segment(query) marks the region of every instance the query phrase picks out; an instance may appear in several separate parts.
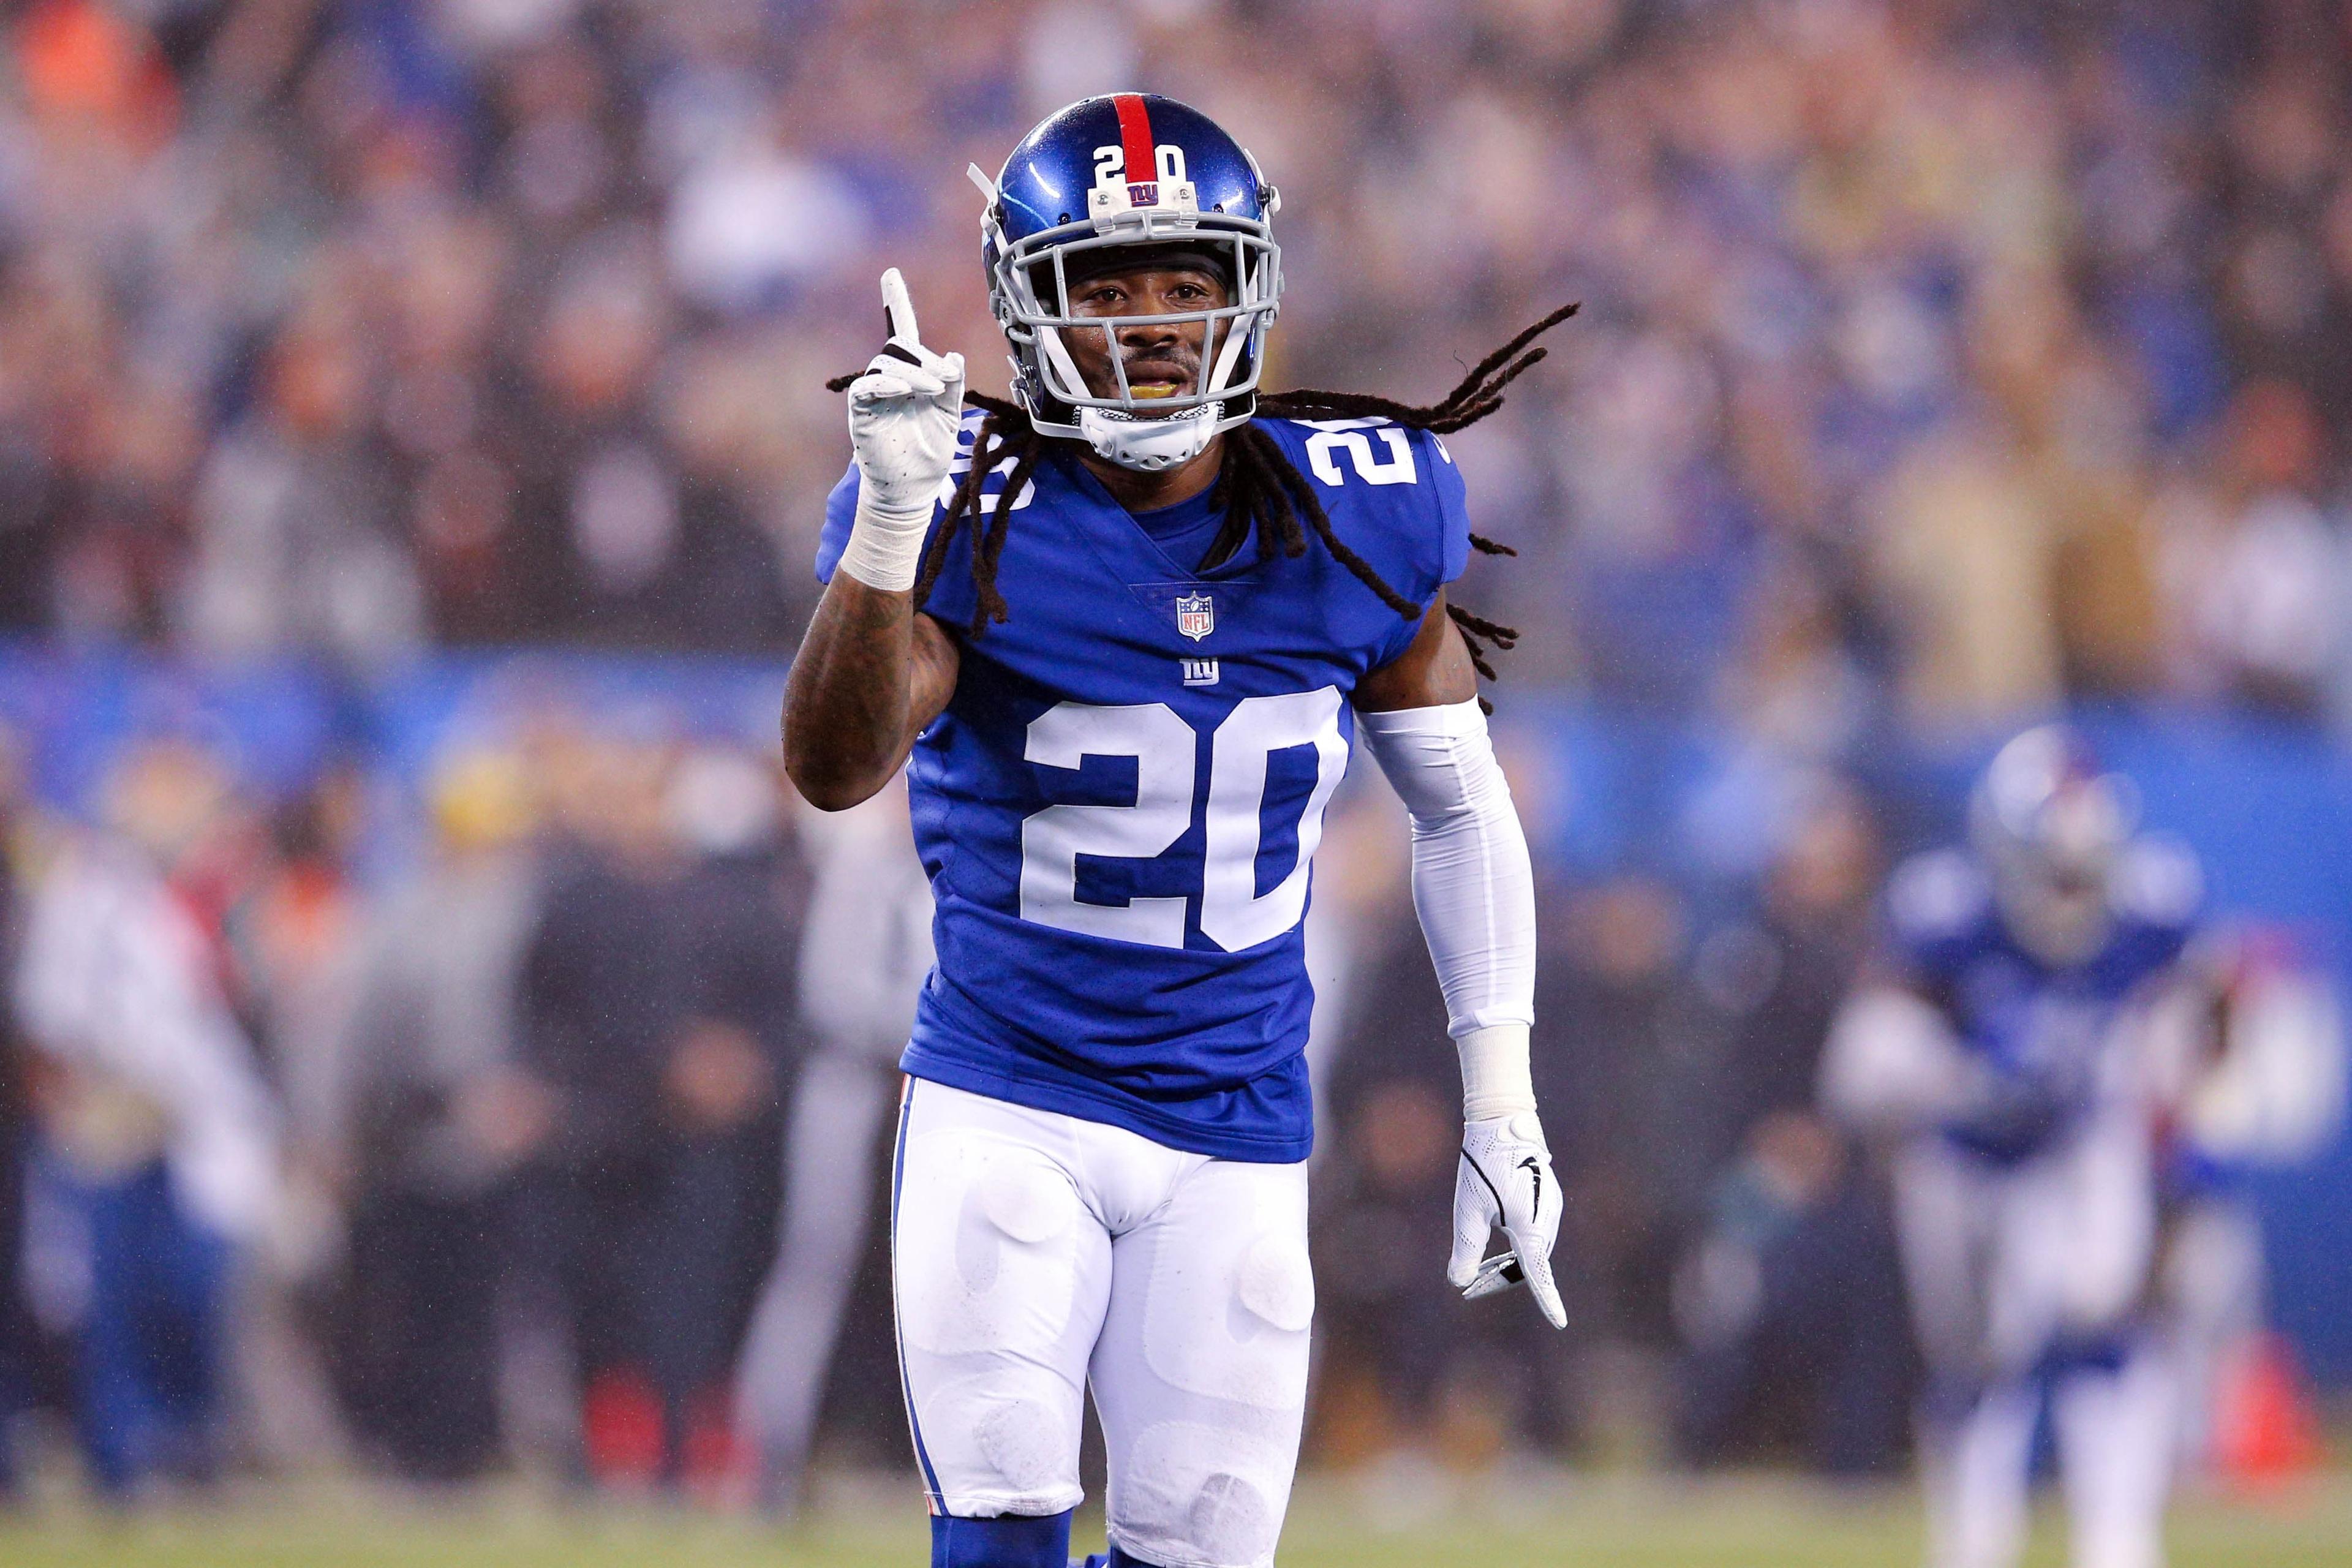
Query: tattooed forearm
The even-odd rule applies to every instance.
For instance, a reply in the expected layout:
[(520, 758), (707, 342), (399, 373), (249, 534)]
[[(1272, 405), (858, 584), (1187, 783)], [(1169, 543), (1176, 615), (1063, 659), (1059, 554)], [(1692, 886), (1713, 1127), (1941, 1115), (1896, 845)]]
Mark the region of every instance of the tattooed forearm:
[(953, 689), (958, 657), (954, 645), (934, 621), (911, 610), (911, 595), (876, 590), (843, 574), (828, 585), (788, 678), (782, 718), (782, 744), (786, 772), (801, 793), (822, 810), (841, 810), (871, 796), (896, 773), (920, 731), (941, 711)]

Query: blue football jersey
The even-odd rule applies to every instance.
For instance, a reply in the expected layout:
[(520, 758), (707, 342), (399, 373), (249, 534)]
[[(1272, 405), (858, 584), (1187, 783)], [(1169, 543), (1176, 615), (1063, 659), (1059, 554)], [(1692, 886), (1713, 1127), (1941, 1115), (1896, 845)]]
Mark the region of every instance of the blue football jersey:
[(2117, 1015), (2179, 962), (2197, 928), (2202, 903), (2202, 876), (2188, 850), (2165, 839), (2134, 841), (2120, 856), (2109, 883), (2110, 929), (2105, 943), (2077, 964), (2053, 965), (2021, 946), (1999, 911), (1988, 874), (1974, 858), (1955, 850), (1930, 851), (1904, 864), (1890, 881), (1887, 900), (1892, 953), (1899, 975), (1943, 1011), (1961, 1041), (2021, 1090), (2020, 1101), (1983, 1119), (1956, 1121), (1942, 1129), (1948, 1140), (1993, 1160), (2020, 1160), (2044, 1147), (2102, 1104)]
[[(1207, 574), (1171, 556), (1058, 443), (1013, 502), (996, 574), (1010, 616), (974, 638), (962, 631), (974, 605), (969, 524), (953, 542), (927, 606), (960, 643), (961, 670), (950, 703), (915, 744), (908, 773), (915, 835), (934, 890), (937, 957), (901, 1066), (910, 1074), (1007, 1100), (1122, 1126), (1176, 1149), (1265, 1163), (1305, 1159), (1313, 1135), (1303, 1053), (1312, 1002), (1301, 931), (1323, 811), (1346, 768), (1354, 732), (1348, 699), (1358, 680), (1409, 647), (1418, 625), (1388, 607), (1310, 535), (1304, 555), (1260, 561), (1255, 539)], [(1382, 419), (1261, 422), (1321, 500), (1336, 533), (1401, 594), (1423, 607), (1465, 564), (1469, 532), (1462, 480), (1439, 439)], [(849, 532), (858, 482), (854, 465), (829, 498), (817, 574), (828, 581)], [(978, 414), (967, 418), (951, 487), (968, 468)], [(1010, 475), (1009, 459), (984, 484), (983, 521)]]

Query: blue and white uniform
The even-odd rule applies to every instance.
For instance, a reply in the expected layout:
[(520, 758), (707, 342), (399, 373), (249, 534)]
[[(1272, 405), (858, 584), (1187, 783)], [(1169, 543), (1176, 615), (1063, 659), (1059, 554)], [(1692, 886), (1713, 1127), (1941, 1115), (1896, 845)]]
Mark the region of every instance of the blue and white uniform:
[[(916, 744), (908, 769), (916, 834), (935, 896), (938, 955), (902, 1066), (915, 1078), (1126, 1128), (1175, 1150), (1279, 1163), (1306, 1158), (1313, 1131), (1303, 1055), (1311, 1005), (1300, 931), (1324, 806), (1346, 769), (1354, 727), (1347, 699), (1360, 678), (1402, 655), (1417, 631), (1321, 547), (1261, 563), (1254, 540), (1206, 574), (1192, 570), (1215, 531), (1212, 515), (1150, 521), (1177, 545), (1167, 549), (1066, 449), (1048, 456), (1012, 512), (997, 575), (1011, 617), (961, 643), (961, 668), (952, 701)], [(1318, 490), (1337, 533), (1401, 594), (1423, 606), (1463, 568), (1470, 546), (1463, 484), (1441, 440), (1384, 421), (1258, 421)], [(969, 529), (955, 541), (927, 609), (958, 629), (973, 609)], [(849, 531), (858, 479), (854, 467), (830, 497), (818, 571), (827, 580)], [(973, 415), (952, 483), (968, 467)], [(1005, 478), (984, 489), (983, 520)]]
[(2140, 840), (2124, 849), (2111, 877), (2105, 939), (2074, 963), (2051, 963), (2017, 940), (1997, 905), (1989, 876), (1971, 857), (1949, 850), (1918, 858), (1898, 869), (1887, 894), (1889, 948), (1896, 980), (1939, 1013), (1970, 1069), (1970, 1087), (1905, 1146), (1896, 1161), (1897, 1198), (1915, 1312), (1930, 1368), (1956, 1387), (1971, 1388), (2026, 1374), (2051, 1354), (2099, 1345), (2126, 1327), (2146, 1289), (2155, 1222), (2146, 1013), (2195, 932), (2202, 883), (2188, 852), (2162, 840)]
[[(1305, 1244), (1311, 1100), (1303, 1055), (1312, 1004), (1301, 931), (1324, 809), (1349, 763), (1356, 683), (1406, 651), (1417, 631), (1320, 546), (1261, 561), (1254, 538), (1223, 566), (1195, 571), (1221, 521), (1206, 499), (1139, 519), (1120, 507), (1068, 447), (1054, 447), (1013, 504), (996, 576), (1010, 618), (965, 636), (975, 598), (969, 529), (955, 540), (926, 608), (956, 637), (961, 661), (952, 699), (916, 743), (908, 773), (916, 838), (934, 894), (936, 953), (902, 1065), (909, 1075), (894, 1180), (894, 1265), (902, 1368), (940, 1563), (1008, 1552), (1055, 1562), (1077, 1501), (1082, 1402), (1091, 1386), (1109, 1452), (1108, 1531), (1118, 1560), (1200, 1568), (1260, 1568), (1272, 1560), (1299, 1442), (1314, 1292)], [(1463, 485), (1441, 441), (1384, 421), (1260, 422), (1321, 500), (1338, 536), (1419, 607), (1463, 568), (1469, 548)], [(817, 571), (828, 579), (850, 533), (859, 479), (854, 467), (830, 499)], [(983, 489), (983, 527), (1009, 475), (1009, 461)], [(968, 470), (975, 415), (948, 488)]]
[(2045, 1391), (2051, 1391), (2077, 1563), (2087, 1568), (2158, 1568), (2171, 1425), (2167, 1368), (2141, 1342), (2156, 1239), (2150, 1023), (2201, 917), (2201, 878), (2187, 850), (2158, 838), (2125, 843), (2108, 871), (2097, 939), (2071, 960), (2054, 960), (2020, 938), (1982, 859), (1954, 850), (1923, 856), (1897, 869), (1887, 895), (1886, 981), (1853, 1000), (1832, 1039), (1824, 1082), (1833, 1109), (1898, 1135), (1891, 1171), (1908, 1293), (1929, 1380), (1921, 1436), (1933, 1568), (2015, 1568), (2025, 1542), (2032, 1439)]
[(1942, 1119), (1939, 1131), (1948, 1143), (1991, 1164), (2018, 1164), (2062, 1142), (2080, 1124), (2134, 1091), (2128, 1055), (2117, 1053), (2116, 1020), (2178, 963), (2195, 931), (2201, 902), (2201, 878), (2189, 852), (2164, 840), (2141, 840), (2126, 849), (2113, 875), (2105, 940), (2076, 963), (2053, 963), (2019, 941), (2000, 914), (1989, 875), (1973, 857), (1953, 849), (1920, 855), (1898, 868), (1887, 894), (1888, 947), (1897, 978), (1941, 1011), (1958, 1040), (2005, 1090), (1986, 1104)]

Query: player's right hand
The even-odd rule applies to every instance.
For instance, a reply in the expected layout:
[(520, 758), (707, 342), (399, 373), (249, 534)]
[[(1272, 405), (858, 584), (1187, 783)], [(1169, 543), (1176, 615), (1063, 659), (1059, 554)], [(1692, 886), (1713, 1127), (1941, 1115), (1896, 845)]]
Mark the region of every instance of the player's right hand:
[(926, 529), (956, 451), (965, 384), (965, 365), (960, 353), (937, 354), (921, 344), (912, 305), (901, 274), (894, 268), (882, 274), (881, 286), (888, 329), (887, 345), (847, 389), (848, 425), (860, 479), (859, 503), (861, 527), (869, 516), (884, 527), (919, 535)]
[[(1566, 1315), (1549, 1263), (1562, 1215), (1560, 1193), (1539, 1121), (1531, 1110), (1467, 1121), (1458, 1165), (1453, 1250), (1447, 1271), (1449, 1281), (1472, 1300), (1525, 1281), (1545, 1319), (1557, 1328), (1565, 1328)], [(1503, 1229), (1508, 1249), (1480, 1262), (1491, 1231)]]

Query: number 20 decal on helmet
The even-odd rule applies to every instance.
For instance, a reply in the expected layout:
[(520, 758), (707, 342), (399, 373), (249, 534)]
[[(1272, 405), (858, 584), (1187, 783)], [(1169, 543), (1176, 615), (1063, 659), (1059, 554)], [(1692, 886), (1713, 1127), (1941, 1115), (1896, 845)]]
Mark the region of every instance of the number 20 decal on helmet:
[[(1187, 184), (1186, 164), (1182, 147), (1172, 144), (1159, 144), (1155, 149), (1155, 165), (1145, 178), (1138, 180), (1129, 175), (1126, 160), (1127, 149), (1116, 143), (1095, 148), (1095, 190), (1106, 191), (1115, 186), (1157, 184), (1181, 185)], [(1129, 190), (1129, 206), (1148, 206), (1157, 204), (1157, 192), (1148, 194), (1143, 201), (1136, 201), (1136, 192)]]
[[(1280, 257), (1269, 226), (1280, 199), (1247, 151), (1207, 117), (1179, 102), (1152, 95), (1124, 93), (1089, 98), (1051, 115), (1016, 146), (994, 182), (974, 164), (969, 174), (986, 197), (982, 245), (992, 310), (1013, 347), (1013, 395), (1043, 434), (1087, 441), (1098, 449), (1133, 444), (1138, 422), (1150, 423), (1150, 444), (1202, 449), (1214, 434), (1244, 424), (1255, 413), (1266, 330), (1276, 318), (1281, 287)], [(1101, 319), (1077, 316), (1071, 307), (1072, 280), (1100, 269), (1106, 250), (1156, 248), (1208, 263), (1227, 284), (1228, 304), (1180, 313), (1119, 317), (1117, 325), (1198, 324), (1203, 373), (1189, 395), (1139, 399), (1115, 353), (1109, 356), (1117, 384), (1104, 396), (1089, 390), (1065, 340), (1070, 331), (1108, 331)]]

